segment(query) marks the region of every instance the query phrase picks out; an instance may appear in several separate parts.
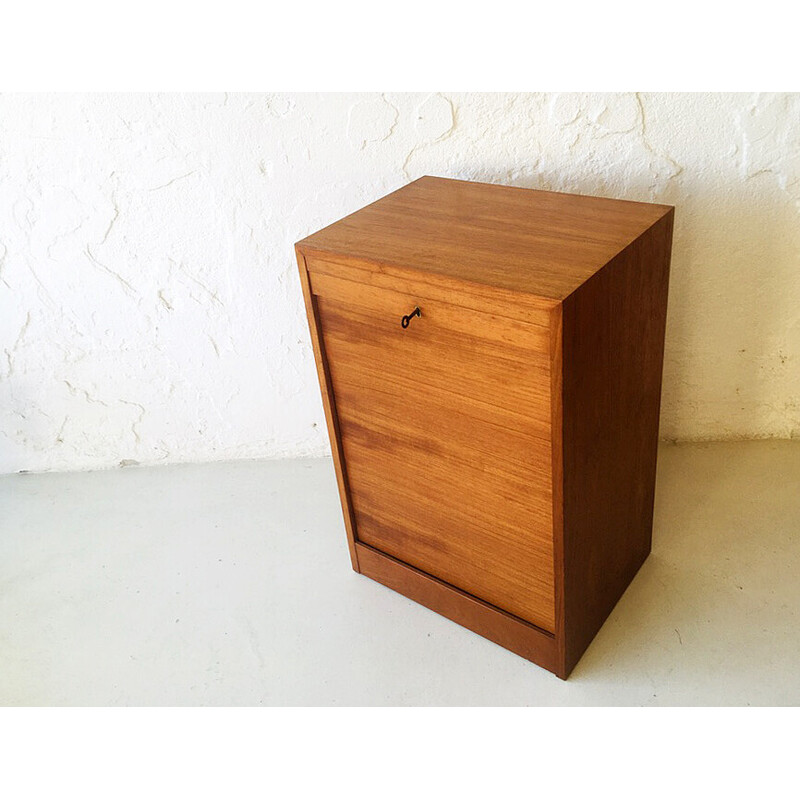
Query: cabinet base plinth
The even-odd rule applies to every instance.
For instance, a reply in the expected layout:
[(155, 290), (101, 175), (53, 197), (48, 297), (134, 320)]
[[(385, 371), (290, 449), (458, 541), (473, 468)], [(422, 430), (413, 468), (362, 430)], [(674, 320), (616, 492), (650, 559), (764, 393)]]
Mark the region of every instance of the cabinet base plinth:
[(568, 676), (559, 655), (555, 636), (455, 588), (441, 581), (368, 546), (357, 542), (356, 547), (359, 572), (374, 580), (536, 664), (564, 679)]

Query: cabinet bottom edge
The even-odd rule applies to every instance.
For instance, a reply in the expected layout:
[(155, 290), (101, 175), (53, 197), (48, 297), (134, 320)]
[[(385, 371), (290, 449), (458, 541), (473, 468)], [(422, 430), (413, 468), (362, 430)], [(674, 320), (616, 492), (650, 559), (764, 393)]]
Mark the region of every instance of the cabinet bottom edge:
[(370, 578), (530, 661), (564, 679), (568, 676), (559, 653), (558, 640), (554, 635), (516, 617), (363, 543), (355, 542), (359, 572)]

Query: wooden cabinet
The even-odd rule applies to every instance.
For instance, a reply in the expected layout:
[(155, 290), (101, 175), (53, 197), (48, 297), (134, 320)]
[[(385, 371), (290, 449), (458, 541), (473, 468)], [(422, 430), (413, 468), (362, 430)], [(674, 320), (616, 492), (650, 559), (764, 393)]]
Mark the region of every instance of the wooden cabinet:
[(333, 452), (353, 568), (566, 678), (650, 551), (664, 333), (673, 214), (672, 207), (424, 177), (296, 244), (296, 249)]

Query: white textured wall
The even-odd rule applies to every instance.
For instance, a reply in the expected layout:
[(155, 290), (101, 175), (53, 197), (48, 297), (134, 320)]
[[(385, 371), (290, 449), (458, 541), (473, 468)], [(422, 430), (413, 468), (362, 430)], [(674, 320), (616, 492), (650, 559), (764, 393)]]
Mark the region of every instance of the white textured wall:
[(143, 463), (245, 457), (320, 454), (326, 451), (326, 434), (292, 248), (293, 242), (423, 173), (675, 204), (677, 208), (661, 435), (671, 439), (799, 436), (800, 425), (800, 95), (499, 95), (463, 94), (309, 95), (226, 95), (3, 96), (0, 104), (0, 472), (112, 466), (131, 459)]

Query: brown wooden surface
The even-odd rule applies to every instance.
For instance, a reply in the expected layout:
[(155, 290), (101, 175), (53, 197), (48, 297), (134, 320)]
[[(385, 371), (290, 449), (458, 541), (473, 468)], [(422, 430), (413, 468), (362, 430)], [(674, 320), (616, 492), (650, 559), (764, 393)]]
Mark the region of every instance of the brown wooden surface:
[(418, 270), (411, 265), (406, 267), (391, 265), (374, 265), (371, 269), (333, 260), (334, 256), (311, 254), (306, 257), (307, 269), (314, 281), (319, 275), (349, 280), (367, 287), (380, 288), (407, 294), (424, 288), (425, 297), (431, 301), (440, 301), (450, 305), (484, 312), (548, 328), (550, 311), (559, 304), (552, 300), (477, 283), (472, 283)]
[(377, 265), (397, 265), (448, 277), (558, 300), (564, 299), (670, 209), (665, 206), (428, 177), (423, 177), (299, 242), (307, 256), (332, 254), (347, 264), (373, 269)]
[[(298, 244), (298, 260), (354, 568), (566, 678), (650, 551), (659, 407), (673, 208), (424, 178)], [(417, 305), (423, 312), (404, 331), (398, 322)]]
[[(423, 287), (409, 294), (365, 287), (355, 282), (313, 275), (312, 288), (333, 390), (357, 539), (551, 632), (555, 624), (550, 449), (549, 330), (518, 321), (427, 299)], [(399, 319), (419, 305), (423, 314), (403, 330)]]
[(566, 677), (566, 670), (564, 623), (565, 615), (564, 576), (563, 501), (563, 309), (560, 304), (551, 314), (550, 338), (551, 378), (551, 440), (552, 508), (554, 555), (554, 575), (555, 635), (558, 653), (558, 668), (555, 672), (561, 677)]
[(315, 301), (311, 290), (308, 273), (303, 255), (297, 250), (296, 254), (304, 300), (321, 391), (324, 410), (342, 508), (352, 566), (354, 570), (360, 571), (355, 546), (355, 528), (346, 473), (346, 466), (343, 457), (334, 397), (329, 378), (327, 360), (319, 334), (319, 323)]
[(396, 560), (362, 544), (356, 544), (363, 574), (525, 658), (557, 674), (560, 668), (556, 641), (553, 635), (539, 629), (482, 601)]
[(482, 337), (494, 343), (514, 345), (521, 335), (525, 336), (529, 346), (546, 358), (549, 352), (549, 311), (542, 312), (540, 321), (527, 324), (529, 320), (520, 321), (508, 315), (511, 306), (507, 300), (503, 307), (489, 308), (483, 297), (471, 307), (463, 302), (463, 295), (432, 296), (427, 283), (407, 280), (400, 287), (372, 286), (359, 281), (325, 274), (313, 273), (309, 275), (313, 293), (340, 304), (345, 308), (361, 308), (396, 322), (398, 309), (403, 309), (409, 304), (425, 306), (425, 318), (433, 320), (437, 329), (441, 328), (452, 334), (469, 336), (475, 333), (476, 318), (482, 327)]
[(563, 471), (565, 638), (565, 671), (570, 672), (650, 551), (662, 368), (673, 216), (672, 210), (563, 304)]

